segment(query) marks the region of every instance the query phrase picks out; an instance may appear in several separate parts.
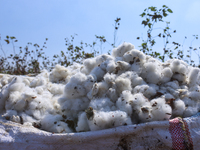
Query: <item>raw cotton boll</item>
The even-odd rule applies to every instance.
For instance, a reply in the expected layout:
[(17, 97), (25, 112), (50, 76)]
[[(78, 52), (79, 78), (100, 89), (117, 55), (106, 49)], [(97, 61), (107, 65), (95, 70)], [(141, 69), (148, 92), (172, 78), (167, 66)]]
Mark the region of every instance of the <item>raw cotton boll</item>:
[(48, 70), (45, 69), (44, 68), (38, 76), (41, 76), (45, 78), (49, 78), (49, 74)]
[(61, 121), (59, 120), (62, 120), (62, 116), (60, 115), (53, 115), (49, 114), (45, 116), (41, 121), (41, 123), (42, 129), (48, 131), (56, 133), (71, 133), (72, 131), (68, 126), (68, 124)]
[(15, 83), (11, 85), (9, 89), (11, 91), (9, 92), (15, 91), (19, 91), (19, 92), (23, 91), (24, 87), (25, 89), (25, 84), (23, 83)]
[(53, 96), (51, 100), (51, 102), (56, 113), (60, 113), (61, 111), (61, 107), (59, 103), (58, 104), (58, 100), (62, 97), (59, 95), (55, 95), (57, 96)]
[(114, 105), (114, 103), (109, 100), (111, 99), (107, 98), (101, 98), (99, 99), (95, 99), (90, 102), (89, 106), (91, 106), (94, 110), (105, 111), (111, 111)]
[(92, 97), (96, 97), (94, 96), (98, 93), (99, 89), (98, 83), (94, 83), (96, 84), (93, 84), (93, 86), (89, 93), (87, 93), (87, 96), (90, 100), (94, 98)]
[(190, 87), (195, 85), (197, 81), (197, 78), (199, 73), (199, 69), (197, 68), (192, 68), (189, 73), (188, 78), (188, 83)]
[(1, 91), (0, 94), (0, 112), (2, 113), (4, 111), (5, 107), (5, 103), (9, 96), (9, 91), (7, 86), (4, 86)]
[(84, 86), (86, 90), (86, 93), (88, 93), (92, 88), (94, 84), (97, 80), (96, 76), (94, 75), (89, 75), (88, 74), (87, 79), (84, 83)]
[(82, 84), (87, 80), (87, 76), (84, 74), (80, 72), (77, 73), (71, 77), (70, 81), (71, 83)]
[(98, 83), (98, 87), (99, 89), (97, 94), (94, 95), (97, 97), (104, 97), (105, 96), (107, 91), (108, 91), (109, 87), (109, 85), (105, 82), (103, 81)]
[(38, 76), (36, 77), (31, 81), (30, 86), (30, 87), (34, 87), (39, 86), (46, 85), (47, 81), (47, 78), (46, 78), (42, 76)]
[(190, 106), (193, 107), (197, 106), (197, 105), (196, 101), (194, 101), (187, 97), (184, 97), (182, 100), (185, 104), (186, 107)]
[(104, 81), (109, 85), (112, 86), (116, 79), (116, 75), (114, 74), (106, 73), (104, 77)]
[(104, 71), (106, 71), (107, 66), (108, 62), (109, 61), (105, 61), (103, 62), (99, 65), (98, 66)]
[(132, 50), (127, 52), (123, 55), (124, 61), (125, 61), (131, 64), (136, 63), (144, 63), (145, 59), (146, 59), (145, 55), (140, 51), (135, 49)]
[(134, 87), (138, 85), (140, 85), (144, 83), (143, 79), (141, 77), (137, 77), (133, 79), (132, 80), (132, 87)]
[(138, 107), (139, 107), (139, 110), (144, 104), (149, 103), (150, 106), (149, 100), (145, 97), (144, 96), (142, 93), (136, 93), (138, 94), (134, 94), (133, 97), (132, 107), (135, 109)]
[(179, 98), (180, 92), (177, 90), (172, 89), (174, 88), (168, 87), (167, 88), (167, 92), (174, 96), (175, 98)]
[(132, 91), (130, 90), (132, 90), (131, 83), (130, 79), (124, 78), (123, 78), (119, 76), (119, 78), (118, 76), (115, 82), (117, 88), (116, 89), (119, 94), (126, 90)]
[(113, 102), (115, 103), (116, 102), (118, 98), (118, 93), (117, 95), (116, 89), (111, 88), (110, 87), (106, 93), (106, 96)]
[(24, 87), (25, 89), (25, 84), (23, 82), (23, 78), (21, 77), (16, 77), (15, 83), (11, 84), (9, 88), (10, 91), (23, 91)]
[(117, 63), (117, 67), (119, 67), (119, 70), (124, 71), (126, 71), (130, 69), (131, 65), (129, 63), (122, 61), (118, 61)]
[(13, 79), (13, 76), (9, 75), (5, 74), (7, 75), (1, 75), (1, 77), (0, 82), (2, 86), (6, 86), (5, 85), (10, 83)]
[(35, 91), (38, 92), (36, 93), (41, 95), (43, 92), (44, 91), (42, 87), (40, 86), (39, 86), (35, 88)]
[(62, 66), (58, 64), (57, 64), (50, 74), (49, 76), (49, 80), (52, 82), (59, 83), (61, 81), (65, 81), (65, 80), (70, 73), (69, 73), (68, 69), (63, 66)]
[(10, 120), (17, 123), (21, 123), (21, 119), (20, 116), (16, 115), (14, 115), (10, 117)]
[(54, 128), (56, 132), (59, 133), (72, 133), (73, 131), (73, 130), (69, 128), (68, 124), (62, 121), (60, 121), (56, 123), (57, 124), (53, 126), (53, 130)]
[(52, 84), (48, 89), (50, 93), (52, 93), (54, 95), (59, 95), (63, 94), (63, 93), (65, 87), (65, 85), (61, 84)]
[(83, 67), (83, 65), (75, 62), (73, 62), (72, 65), (68, 66), (67, 68), (69, 73), (70, 73), (67, 77), (65, 81), (68, 81), (71, 77), (72, 76), (79, 72), (81, 72), (81, 70)]
[(89, 59), (85, 59), (83, 62), (83, 68), (81, 68), (81, 72), (87, 75), (90, 74), (91, 70), (96, 66), (99, 64), (96, 63), (96, 59), (94, 58), (87, 58)]
[(23, 78), (23, 82), (25, 85), (26, 86), (30, 86), (30, 79), (26, 78)]
[(133, 65), (132, 63), (130, 70), (136, 72), (139, 76), (141, 74), (142, 70), (141, 65), (138, 63), (134, 63)]
[(179, 96), (181, 99), (187, 96), (188, 94), (188, 90), (186, 89), (178, 89), (179, 93)]
[(145, 63), (144, 65), (146, 72), (154, 72), (156, 69), (156, 64), (152, 62), (147, 62), (149, 63)]
[(0, 95), (0, 112), (3, 112), (5, 108), (5, 101), (9, 98), (10, 90), (10, 86), (12, 86), (15, 82), (16, 84), (17, 78), (18, 77), (16, 77), (12, 78), (12, 81), (8, 84), (4, 86), (1, 90)]
[(161, 68), (159, 67), (155, 67), (159, 65), (155, 63), (157, 62), (152, 63), (154, 62), (149, 62), (144, 64), (144, 68), (142, 72), (141, 77), (143, 77), (144, 80), (148, 83), (158, 84), (161, 80)]
[(117, 65), (114, 60), (109, 60), (107, 64), (106, 71), (106, 72), (110, 73), (114, 72), (116, 67), (117, 67)]
[(120, 77), (127, 78), (129, 78), (131, 81), (132, 87), (134, 87), (141, 84), (144, 84), (143, 79), (140, 77), (139, 77), (137, 73), (132, 71), (128, 71), (120, 75)]
[[(50, 131), (53, 126), (58, 122), (61, 120), (62, 120), (62, 116), (60, 115), (54, 115), (49, 114), (45, 115), (41, 120), (41, 123), (42, 129), (49, 131)], [(56, 131), (52, 131), (50, 132), (54, 132)]]
[(172, 113), (173, 117), (182, 116), (185, 109), (185, 103), (180, 99), (176, 99), (173, 104), (174, 106), (173, 111), (172, 109)]
[(25, 113), (29, 115), (34, 117), (36, 120), (40, 120), (43, 116), (44, 114), (41, 110), (35, 109), (31, 110), (26, 110)]
[(185, 65), (181, 64), (180, 64), (178, 72), (181, 74), (184, 74), (185, 75), (187, 71), (187, 69)]
[(75, 83), (70, 82), (68, 83), (67, 83), (64, 89), (64, 95), (68, 98), (76, 98), (84, 96), (86, 94), (86, 90), (85, 89), (82, 85), (78, 85)]
[(76, 129), (77, 132), (85, 132), (90, 130), (90, 129), (88, 125), (87, 117), (85, 112), (81, 112), (83, 113), (79, 114), (78, 119), (78, 121)]
[(84, 97), (80, 98), (74, 99), (69, 99), (62, 104), (61, 107), (62, 112), (69, 117), (73, 118), (77, 118), (78, 117), (78, 113), (85, 110), (85, 108), (86, 110), (90, 102), (88, 98)]
[(23, 123), (23, 124), (27, 124), (30, 123), (31, 125), (35, 122), (37, 122), (37, 120), (33, 118), (33, 117), (26, 114), (26, 113), (23, 112), (19, 115), (22, 117)]
[(38, 97), (36, 98), (32, 101), (28, 103), (28, 106), (26, 112), (28, 115), (32, 115), (33, 116), (37, 119), (41, 119), (42, 116), (47, 112), (53, 112), (54, 106), (53, 108), (53, 103), (52, 105), (50, 100), (43, 97)]
[[(133, 61), (137, 62), (144, 63), (146, 59), (146, 58), (145, 54), (138, 50), (134, 49), (135, 50), (130, 51), (131, 53), (135, 58), (135, 60)], [(137, 60), (138, 59), (140, 60)]]
[(114, 58), (112, 56), (105, 54), (98, 56), (94, 59), (96, 59), (96, 64), (100, 64), (106, 61), (114, 60)]
[(200, 92), (192, 91), (193, 92), (188, 92), (188, 97), (193, 100), (198, 101), (200, 101)]
[(186, 118), (184, 117), (189, 117), (194, 115), (198, 113), (198, 108), (197, 107), (193, 107), (189, 106), (190, 107), (187, 107), (183, 113), (183, 117)]
[(21, 97), (21, 93), (18, 91), (13, 91), (15, 92), (11, 92), (8, 99), (6, 100), (5, 105), (5, 109), (7, 110), (15, 108), (14, 107), (14, 106)]
[(135, 48), (134, 45), (133, 45), (130, 43), (128, 43), (124, 42), (123, 44), (118, 47), (113, 49), (112, 52), (112, 56), (115, 57), (122, 57), (124, 54), (125, 53), (130, 50), (131, 50)]
[(180, 82), (185, 83), (186, 81), (186, 76), (183, 74), (178, 73), (174, 73), (174, 75), (172, 77), (173, 80), (178, 80)]
[(138, 113), (138, 116), (141, 123), (148, 122), (150, 122), (153, 118), (152, 111), (152, 107), (149, 105), (143, 105), (140, 109)]
[(179, 82), (175, 80), (174, 81), (166, 83), (165, 86), (167, 86), (174, 89), (174, 90), (179, 89), (180, 89), (179, 84)]
[(172, 63), (170, 65), (170, 67), (174, 73), (175, 72), (180, 69), (179, 68), (179, 67), (181, 63), (180, 60), (176, 59), (172, 60)]
[(7, 120), (10, 120), (13, 115), (16, 116), (17, 115), (17, 111), (13, 110), (6, 110), (6, 113), (1, 116)]
[(124, 61), (123, 57), (118, 57), (114, 58), (115, 60), (115, 62), (122, 61)]
[(148, 89), (144, 91), (143, 95), (148, 98), (152, 97), (156, 95), (158, 90), (159, 90), (159, 87), (157, 85), (153, 84), (149, 84), (149, 85)]
[(104, 75), (105, 75), (106, 72), (99, 67), (95, 67), (91, 72), (90, 74), (95, 75), (97, 77), (97, 81), (101, 81), (102, 80)]
[(121, 95), (118, 99), (116, 103), (117, 108), (122, 111), (126, 112), (129, 116), (131, 116), (133, 111), (132, 108), (133, 98), (134, 100), (133, 96), (130, 91), (123, 91)]
[(133, 92), (134, 94), (139, 93), (143, 93), (144, 94), (147, 89), (148, 91), (149, 85), (140, 85), (136, 86), (133, 90)]
[(133, 64), (134, 63), (133, 58), (135, 58), (130, 52), (129, 50), (128, 52), (126, 52), (123, 56), (124, 61), (128, 63)]
[(90, 130), (93, 131), (100, 130), (108, 128), (120, 126), (133, 124), (132, 123), (130, 117), (128, 117), (126, 113), (122, 111), (111, 111), (107, 112), (99, 111), (94, 111), (93, 118), (88, 119), (88, 122)]
[(172, 70), (168, 67), (167, 67), (163, 69), (161, 73), (161, 82), (164, 83), (169, 82), (170, 81), (173, 74)]
[(158, 99), (154, 99), (150, 101), (150, 103), (152, 107), (153, 120), (159, 121), (164, 120), (169, 120), (169, 118), (170, 118), (172, 114), (172, 110), (170, 106), (167, 104), (165, 104), (165, 98), (156, 98)]
[(193, 86), (189, 88), (189, 91), (193, 91), (200, 92), (200, 86), (196, 84), (196, 85)]
[(22, 94), (21, 92), (22, 99), (26, 100), (27, 101), (31, 101), (35, 99), (36, 97), (37, 99), (37, 93), (33, 90), (35, 89), (30, 88), (27, 88)]
[(172, 94), (168, 93), (166, 93), (166, 95), (165, 93), (163, 97), (165, 98), (166, 103), (172, 106), (173, 104), (173, 100), (174, 102), (175, 98)]
[(14, 109), (18, 111), (22, 111), (26, 108), (27, 104), (27, 101), (23, 100), (25, 99), (21, 99), (17, 101), (14, 106)]

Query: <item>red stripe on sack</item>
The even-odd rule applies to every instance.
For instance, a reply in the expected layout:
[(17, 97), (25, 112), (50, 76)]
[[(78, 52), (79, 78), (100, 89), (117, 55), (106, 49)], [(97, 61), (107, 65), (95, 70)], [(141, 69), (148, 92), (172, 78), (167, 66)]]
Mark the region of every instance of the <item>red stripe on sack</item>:
[(184, 119), (183, 121), (185, 126), (186, 132), (188, 138), (189, 146), (189, 150), (193, 150), (193, 144), (190, 132), (189, 131), (188, 125), (186, 121)]
[(185, 147), (184, 142), (184, 138), (182, 129), (180, 125), (179, 119), (177, 118), (173, 119), (169, 121), (170, 126), (169, 127), (169, 131), (171, 135), (172, 141), (172, 149), (177, 150), (182, 150), (186, 149), (183, 147)]

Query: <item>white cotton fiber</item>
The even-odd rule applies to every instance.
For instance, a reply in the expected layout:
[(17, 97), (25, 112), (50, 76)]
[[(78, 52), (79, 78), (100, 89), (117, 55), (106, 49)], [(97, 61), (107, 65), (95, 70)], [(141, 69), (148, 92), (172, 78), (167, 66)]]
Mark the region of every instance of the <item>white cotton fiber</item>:
[(198, 75), (199, 73), (199, 69), (198, 68), (194, 68), (190, 70), (188, 77), (188, 82), (189, 86), (194, 86), (196, 84)]
[(164, 96), (163, 98), (157, 98), (150, 101), (152, 108), (153, 120), (169, 120), (169, 118), (170, 118), (172, 114), (172, 110), (170, 106), (167, 104), (166, 103)]
[(73, 131), (68, 127), (68, 124), (62, 121), (60, 121), (64, 118), (60, 115), (49, 115), (51, 114), (47, 115), (41, 120), (41, 129), (52, 132), (59, 133), (69, 133)]
[(198, 113), (198, 108), (196, 107), (197, 106), (193, 107), (190, 106), (186, 108), (183, 113), (183, 117), (189, 117)]
[(84, 87), (85, 88), (87, 93), (91, 90), (94, 84), (97, 80), (96, 76), (94, 75), (88, 75), (86, 81), (83, 83)]
[(90, 74), (93, 75), (95, 75), (97, 79), (97, 81), (101, 81), (103, 78), (106, 72), (99, 67), (98, 66), (96, 67), (92, 70)]
[(49, 76), (49, 79), (51, 82), (58, 83), (62, 81), (65, 81), (68, 75), (70, 75), (70, 73), (66, 67), (65, 69), (65, 67), (58, 64), (57, 64)]
[(185, 109), (185, 104), (181, 99), (177, 99), (173, 102), (174, 108), (172, 111), (172, 115), (176, 117), (178, 116), (182, 116)]
[(112, 101), (111, 102), (109, 98), (101, 98), (99, 99), (95, 99), (90, 102), (89, 106), (91, 106), (94, 110), (105, 111), (110, 111), (114, 109), (115, 107), (114, 108), (114, 103)]
[(106, 93), (106, 95), (112, 102), (116, 102), (118, 98), (118, 95), (116, 89), (111, 88), (110, 87)]
[(168, 67), (167, 67), (163, 69), (161, 73), (161, 82), (164, 83), (169, 82), (170, 81), (173, 74), (172, 70)]
[(190, 92), (189, 91), (188, 96), (189, 98), (196, 101), (200, 101), (200, 92), (194, 91)]
[(124, 54), (125, 53), (130, 50), (134, 49), (135, 48), (134, 45), (133, 45), (130, 43), (128, 43), (124, 42), (123, 44), (118, 47), (113, 49), (112, 54), (113, 57), (122, 57)]
[(75, 83), (70, 82), (68, 83), (67, 83), (64, 89), (64, 95), (68, 98), (76, 98), (81, 97), (85, 95), (85, 89), (83, 85), (79, 85)]
[(196, 114), (200, 111), (200, 77), (199, 68), (195, 68), (189, 65), (182, 60), (174, 59), (162, 62), (135, 49), (133, 45), (129, 43), (124, 43), (118, 47), (113, 49), (112, 55), (105, 54), (83, 60), (82, 64), (74, 63), (67, 67), (56, 65), (51, 72), (44, 70), (35, 77), (7, 75), (0, 75), (0, 112), (4, 118), (12, 121), (26, 125), (33, 126), (40, 129), (56, 133), (82, 132), (99, 130), (119, 126), (155, 121), (169, 120), (175, 117), (189, 117)]
[(83, 132), (91, 130), (90, 129), (88, 125), (86, 113), (84, 112), (83, 112), (79, 115), (78, 120), (78, 121), (76, 129), (77, 132)]
[(116, 103), (117, 108), (122, 111), (126, 112), (129, 116), (131, 116), (133, 111), (132, 108), (133, 100), (134, 98), (130, 91), (123, 91), (121, 95), (118, 99)]
[(126, 90), (131, 91), (132, 90), (131, 83), (130, 79), (121, 77), (119, 75), (118, 79), (117, 77), (115, 81), (116, 87), (116, 89), (119, 94), (120, 94), (124, 91)]
[(96, 59), (94, 58), (90, 58), (83, 61), (83, 67), (81, 68), (81, 72), (87, 75), (88, 75), (95, 66), (97, 66), (96, 61)]
[(126, 113), (122, 111), (111, 111), (107, 112), (99, 111), (94, 111), (94, 115), (93, 118), (88, 119), (88, 122), (90, 130), (93, 131), (100, 130), (108, 128), (120, 126), (124, 125), (128, 125), (132, 124), (130, 117), (128, 117)]

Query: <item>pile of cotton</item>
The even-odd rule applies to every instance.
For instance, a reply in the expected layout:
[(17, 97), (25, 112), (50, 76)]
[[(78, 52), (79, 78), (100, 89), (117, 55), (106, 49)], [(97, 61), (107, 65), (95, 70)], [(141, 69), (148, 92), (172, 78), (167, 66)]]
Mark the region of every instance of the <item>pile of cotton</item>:
[(36, 127), (40, 129), (55, 133), (63, 133), (93, 131), (120, 126), (143, 123), (146, 122), (168, 120), (178, 116), (183, 117), (188, 117), (193, 115), (200, 111), (200, 70), (190, 66), (182, 60), (172, 59), (163, 63), (151, 57), (144, 54), (140, 51), (135, 49), (133, 45), (129, 43), (123, 43), (120, 47), (114, 48), (111, 55), (104, 54), (96, 57), (84, 60), (82, 64), (74, 63), (72, 66), (64, 67), (57, 64), (51, 73), (45, 70), (35, 77), (23, 76), (0, 75), (0, 112), (3, 118), (26, 125)]

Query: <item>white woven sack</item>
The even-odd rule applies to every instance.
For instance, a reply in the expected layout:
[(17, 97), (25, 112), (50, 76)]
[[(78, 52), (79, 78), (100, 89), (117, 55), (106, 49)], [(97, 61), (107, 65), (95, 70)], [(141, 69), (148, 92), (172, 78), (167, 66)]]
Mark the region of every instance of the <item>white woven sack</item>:
[(19, 150), (23, 149), (36, 150), (46, 150), (44, 149), (52, 150), (56, 149), (60, 150), (65, 149), (69, 150), (72, 149), (80, 149), (84, 150), (93, 149), (104, 149), (102, 150), (121, 149), (149, 150), (160, 149), (164, 150), (171, 149), (193, 149), (198, 150), (200, 146), (200, 118), (198, 114), (196, 116), (184, 119), (176, 118), (172, 120), (168, 121), (158, 121), (135, 125), (125, 126), (97, 131), (84, 132), (80, 133), (59, 134), (55, 134), (43, 131), (36, 128), (15, 123), (1, 119), (0, 122), (0, 149), (5, 150)]

